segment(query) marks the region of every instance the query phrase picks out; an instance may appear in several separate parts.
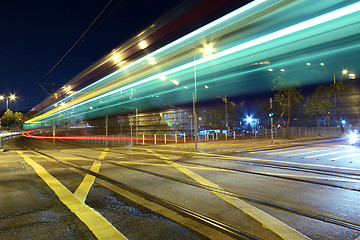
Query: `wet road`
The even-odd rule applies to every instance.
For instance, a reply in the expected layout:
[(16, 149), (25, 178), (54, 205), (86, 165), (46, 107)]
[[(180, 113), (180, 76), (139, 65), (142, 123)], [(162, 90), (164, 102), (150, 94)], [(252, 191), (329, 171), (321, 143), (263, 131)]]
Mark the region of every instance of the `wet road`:
[[(20, 239), (29, 234), (34, 225), (18, 226), (12, 222), (20, 215), (24, 215), (28, 222), (46, 226), (50, 229), (60, 224), (58, 236), (67, 236), (74, 239), (83, 239), (100, 238), (102, 233), (88, 221), (99, 214), (104, 224), (116, 234), (129, 239), (202, 239), (206, 238), (219, 239), (244, 237), (266, 239), (357, 239), (360, 235), (360, 225), (358, 200), (360, 196), (360, 149), (341, 140), (271, 144), (267, 142), (257, 142), (233, 141), (201, 144), (196, 152), (191, 144), (120, 147), (107, 147), (78, 143), (58, 142), (54, 147), (51, 142), (40, 140), (32, 141), (25, 139), (22, 143), (31, 148), (24, 150), (19, 147), (1, 155), (2, 166), (6, 165), (4, 159), (9, 159), (21, 167), (11, 170), (3, 168), (2, 180), (9, 187), (1, 189), (1, 193), (5, 192), (14, 197), (1, 197), (2, 205), (0, 238), (12, 235), (12, 231), (17, 233)], [(67, 198), (73, 198), (92, 209), (84, 219), (78, 212), (77, 204), (67, 202)], [(26, 217), (31, 209), (40, 209), (41, 216), (48, 214), (49, 218), (41, 218), (37, 215)], [(195, 218), (194, 214), (209, 218), (215, 224), (206, 224), (203, 218)], [(218, 224), (233, 228), (233, 232), (221, 230)], [(53, 186), (54, 179), (64, 186), (60, 190)], [(184, 208), (193, 215), (187, 215), (176, 207)], [(39, 230), (39, 234), (49, 235), (49, 231)], [(26, 196), (25, 192), (29, 192), (29, 197), (22, 199), (15, 196)], [(44, 171), (55, 179), (42, 176)], [(19, 190), (18, 186), (24, 186), (25, 190)], [(11, 207), (6, 206), (13, 206), (13, 214), (9, 211)], [(27, 201), (32, 202), (24, 207)], [(67, 195), (60, 197), (67, 191)]]

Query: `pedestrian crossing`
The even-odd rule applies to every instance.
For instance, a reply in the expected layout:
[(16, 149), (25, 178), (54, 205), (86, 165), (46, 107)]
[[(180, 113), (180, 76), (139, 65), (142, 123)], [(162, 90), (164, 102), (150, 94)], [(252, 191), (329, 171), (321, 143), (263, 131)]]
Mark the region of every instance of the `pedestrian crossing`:
[(266, 156), (285, 157), (299, 157), (305, 159), (322, 159), (334, 161), (337, 160), (350, 160), (356, 162), (360, 162), (355, 160), (360, 160), (360, 148), (351, 146), (344, 145), (340, 145), (336, 146), (334, 145), (332, 146), (324, 146), (314, 147), (298, 146), (279, 148), (271, 148), (273, 149), (265, 148), (261, 149), (261, 148), (254, 149), (253, 151), (248, 152), (249, 154)]

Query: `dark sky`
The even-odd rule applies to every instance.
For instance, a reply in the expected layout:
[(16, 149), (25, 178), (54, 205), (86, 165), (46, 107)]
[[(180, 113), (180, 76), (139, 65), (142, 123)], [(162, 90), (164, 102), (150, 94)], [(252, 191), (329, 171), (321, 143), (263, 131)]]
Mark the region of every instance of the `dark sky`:
[[(8, 103), (13, 111), (29, 110), (38, 103), (41, 99), (46, 97), (46, 92), (35, 83), (51, 69), (70, 48), (88, 27), (109, 1), (105, 0), (52, 0), (43, 1), (35, 0), (31, 1), (25, 0), (2, 0), (0, 4), (0, 79), (1, 83), (0, 94), (5, 95), (15, 93), (18, 97), (16, 101)], [(74, 48), (70, 54), (51, 75), (40, 82), (59, 84), (58, 88), (70, 80), (88, 66), (120, 44), (139, 32), (181, 2), (180, 0), (114, 0), (107, 10), (79, 44)], [(5, 108), (5, 103), (0, 101), (0, 110)], [(44, 85), (50, 93), (52, 89), (51, 85)]]

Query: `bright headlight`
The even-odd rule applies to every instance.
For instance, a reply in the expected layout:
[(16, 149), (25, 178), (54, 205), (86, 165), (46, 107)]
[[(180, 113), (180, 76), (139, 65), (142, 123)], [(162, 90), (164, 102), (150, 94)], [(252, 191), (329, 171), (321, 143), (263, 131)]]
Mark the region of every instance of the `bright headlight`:
[(357, 142), (358, 138), (358, 133), (357, 132), (353, 132), (349, 134), (349, 143), (351, 144), (355, 144)]

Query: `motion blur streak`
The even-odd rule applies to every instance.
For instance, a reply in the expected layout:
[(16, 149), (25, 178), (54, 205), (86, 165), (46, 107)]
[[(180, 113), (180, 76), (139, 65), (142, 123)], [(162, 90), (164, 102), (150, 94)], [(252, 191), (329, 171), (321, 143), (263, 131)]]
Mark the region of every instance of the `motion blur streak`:
[[(271, 82), (278, 74), (290, 79), (296, 78), (304, 85), (325, 83), (332, 80), (333, 69), (341, 69), (345, 61), (347, 66), (355, 53), (360, 51), (360, 3), (356, 1), (320, 1), (314, 5), (308, 1), (282, 1), (262, 0), (252, 2), (223, 16), (176, 40), (138, 58), (124, 59), (122, 53), (113, 52), (103, 60), (112, 59), (114, 71), (79, 89), (67, 87), (68, 94), (64, 99), (60, 99), (54, 104), (49, 105), (26, 122), (25, 128), (31, 129), (53, 124), (60, 125), (70, 121), (78, 122), (108, 115), (132, 113), (136, 109), (146, 110), (154, 107), (165, 108), (170, 105), (190, 104), (194, 90), (194, 70), (196, 65), (198, 101), (213, 99), (219, 95), (238, 96), (255, 92), (268, 91), (272, 86)], [(209, 51), (214, 54), (204, 57), (204, 46), (214, 46)], [(137, 41), (124, 43), (125, 46), (141, 44)], [(149, 51), (151, 44), (144, 48), (139, 47), (139, 51)], [(357, 66), (350, 66), (356, 71)], [(307, 64), (311, 62), (318, 64)]]

